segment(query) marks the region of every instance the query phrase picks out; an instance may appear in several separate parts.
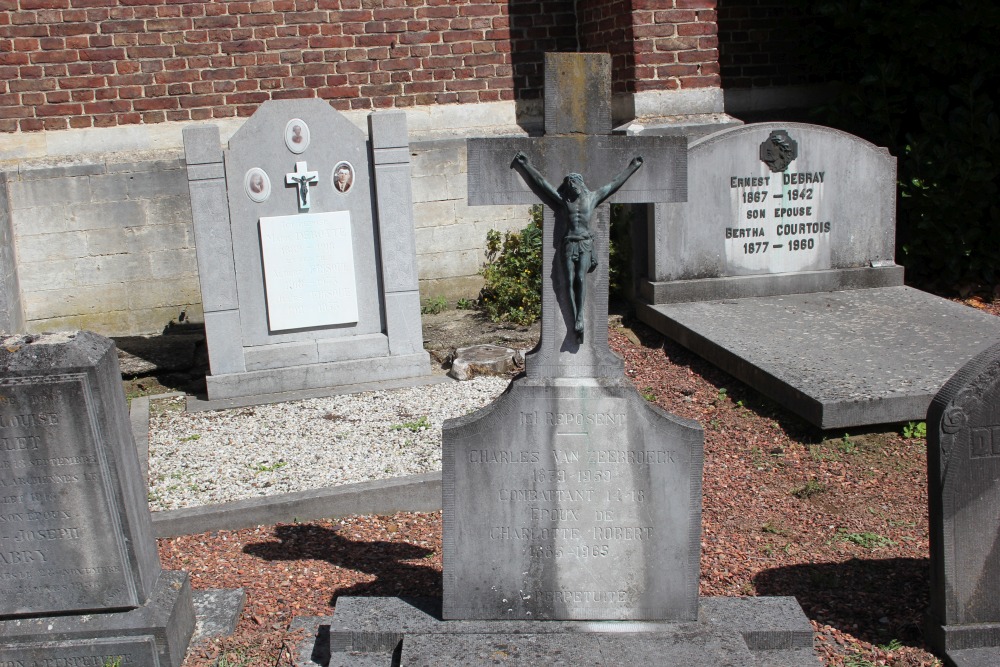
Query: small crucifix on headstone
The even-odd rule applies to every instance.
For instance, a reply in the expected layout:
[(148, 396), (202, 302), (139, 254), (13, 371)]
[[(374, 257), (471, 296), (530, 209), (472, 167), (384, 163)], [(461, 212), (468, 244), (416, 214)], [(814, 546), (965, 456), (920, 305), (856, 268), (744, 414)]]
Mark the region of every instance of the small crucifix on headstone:
[(294, 172), (286, 173), (286, 185), (295, 185), (297, 189), (297, 198), (299, 210), (308, 211), (311, 205), (309, 184), (318, 184), (318, 172), (314, 171), (307, 171), (306, 161), (300, 161), (296, 163)]
[[(476, 139), (468, 140), (469, 205), (547, 204), (543, 221), (543, 278), (541, 343), (530, 356), (526, 370), (529, 377), (613, 377), (622, 374), (622, 361), (607, 348), (609, 211), (602, 203), (652, 203), (685, 201), (687, 196), (686, 141), (682, 136), (611, 136), (610, 61), (606, 54), (549, 53), (545, 57), (545, 137), (537, 138)], [(607, 184), (590, 191), (584, 183)], [(563, 182), (558, 189), (550, 184)]]

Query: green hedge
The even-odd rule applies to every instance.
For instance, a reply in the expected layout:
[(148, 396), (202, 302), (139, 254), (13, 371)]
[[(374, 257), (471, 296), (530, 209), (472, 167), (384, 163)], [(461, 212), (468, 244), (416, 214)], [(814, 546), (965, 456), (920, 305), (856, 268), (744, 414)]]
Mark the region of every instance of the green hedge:
[(819, 121), (855, 133), (887, 148), (898, 158), (899, 178), (897, 233), (897, 259), (906, 266), (908, 282), (930, 289), (950, 290), (969, 282), (993, 285), (1000, 281), (1000, 202), (997, 198), (1000, 173), (1000, 120), (996, 110), (1000, 89), (1000, 4), (990, 0), (960, 0), (953, 2), (922, 0), (847, 0), (811, 4), (816, 17), (808, 42), (813, 45), (809, 66), (844, 84), (838, 101), (819, 110)]

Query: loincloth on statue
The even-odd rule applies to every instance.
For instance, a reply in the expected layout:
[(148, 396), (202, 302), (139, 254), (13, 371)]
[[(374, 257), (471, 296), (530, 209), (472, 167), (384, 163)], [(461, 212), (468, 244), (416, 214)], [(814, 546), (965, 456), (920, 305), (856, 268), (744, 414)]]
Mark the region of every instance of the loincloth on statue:
[(593, 271), (597, 266), (597, 259), (593, 250), (593, 236), (589, 233), (583, 234), (566, 234), (563, 239), (563, 248), (566, 258), (577, 264), (585, 254), (590, 260), (589, 272)]

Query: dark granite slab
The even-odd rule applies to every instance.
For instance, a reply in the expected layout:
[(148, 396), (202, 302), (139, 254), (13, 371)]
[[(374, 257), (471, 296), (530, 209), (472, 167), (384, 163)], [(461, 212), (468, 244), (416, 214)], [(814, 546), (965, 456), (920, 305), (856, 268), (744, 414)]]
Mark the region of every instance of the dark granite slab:
[(963, 364), (1000, 338), (1000, 319), (906, 286), (885, 288), (642, 306), (639, 312), (642, 320), (819, 427), (829, 429), (923, 419), (934, 395)]

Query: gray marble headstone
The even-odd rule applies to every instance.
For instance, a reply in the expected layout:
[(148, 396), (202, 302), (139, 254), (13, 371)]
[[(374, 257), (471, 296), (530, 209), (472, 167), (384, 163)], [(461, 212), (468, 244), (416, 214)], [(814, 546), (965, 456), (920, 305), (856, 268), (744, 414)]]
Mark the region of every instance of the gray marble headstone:
[(0, 656), (55, 661), (31, 664), (89, 664), (57, 661), (94, 659), (104, 651), (137, 656), (133, 663), (176, 667), (182, 659), (195, 622), (190, 590), (184, 573), (161, 573), (146, 495), (123, 394), (116, 351), (111, 340), (86, 332), (7, 337), (0, 347)]
[(820, 278), (833, 289), (848, 281), (870, 287), (902, 284), (902, 269), (894, 264), (896, 160), (886, 150), (852, 135), (831, 128), (797, 123), (760, 123), (724, 130), (693, 142), (688, 150), (689, 192), (687, 202), (656, 205), (653, 225), (648, 226), (648, 279), (639, 286), (646, 300), (653, 304), (813, 291)]
[(966, 364), (945, 384), (932, 403), (928, 412), (928, 481), (931, 559), (931, 595), (929, 617), (929, 636), (933, 645), (956, 665), (1000, 665), (1000, 347), (999, 343), (987, 349)]
[[(599, 209), (592, 222), (599, 266), (589, 275), (584, 340), (579, 342), (573, 330), (561, 251), (564, 222), (547, 213), (544, 221), (542, 335), (537, 349), (526, 358), (526, 372), (491, 407), (446, 423), (443, 436), (444, 587), (443, 616), (448, 619), (642, 619), (693, 620), (697, 614), (703, 435), (696, 423), (673, 417), (647, 404), (624, 377), (622, 362), (607, 346), (607, 213)], [(600, 117), (609, 97), (608, 56), (601, 54), (546, 54), (546, 108), (559, 109), (558, 135), (535, 140), (470, 140), (470, 204), (536, 200), (510, 165), (515, 152), (523, 150), (549, 181), (558, 183), (566, 173), (580, 172), (591, 189), (600, 186), (638, 154), (647, 161), (618, 194), (624, 201), (671, 201), (684, 197), (683, 139), (657, 137), (648, 139), (595, 135), (594, 116)]]
[(216, 126), (195, 126), (184, 131), (184, 138), (211, 373), (207, 380), (208, 398), (221, 399), (424, 376), (430, 373), (429, 357), (422, 347), (405, 112), (381, 111), (369, 115), (369, 133), (363, 132), (323, 100), (267, 101), (233, 136), (224, 152)]

